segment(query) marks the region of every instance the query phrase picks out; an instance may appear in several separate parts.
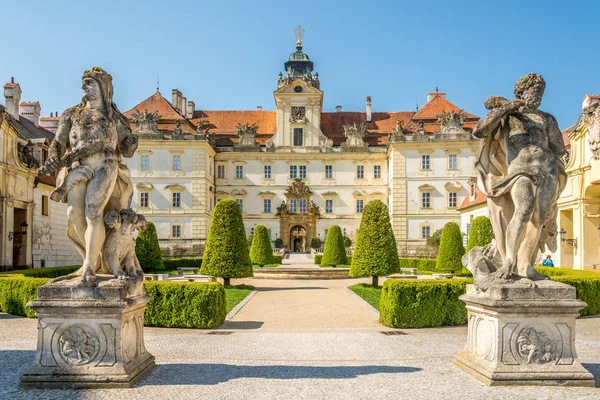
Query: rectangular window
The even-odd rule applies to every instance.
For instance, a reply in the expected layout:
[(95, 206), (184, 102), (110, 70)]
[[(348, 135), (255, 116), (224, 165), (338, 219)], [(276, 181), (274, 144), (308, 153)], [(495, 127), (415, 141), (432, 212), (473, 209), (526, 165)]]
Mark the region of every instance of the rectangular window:
[(364, 166), (362, 165), (358, 165), (356, 169), (356, 178), (359, 179), (364, 179)]
[(325, 212), (328, 213), (332, 213), (333, 211), (333, 200), (331, 199), (327, 199), (325, 202)]
[(271, 179), (271, 165), (264, 165), (264, 179)]
[(181, 193), (179, 192), (176, 192), (172, 193), (172, 207), (177, 208), (179, 208), (181, 205)]
[(290, 213), (296, 213), (297, 211), (297, 200), (295, 199), (290, 199), (289, 210)]
[(42, 195), (42, 201), (41, 214), (44, 216), (49, 216), (49, 205), (48, 196), (44, 195)]
[(430, 155), (426, 154), (422, 155), (421, 156), (421, 169), (424, 170), (430, 170)]
[(333, 166), (331, 165), (325, 165), (325, 179), (332, 179), (332, 175)]
[(181, 225), (172, 225), (172, 238), (180, 238), (181, 236)]
[(240, 208), (240, 211), (244, 212), (242, 211), (244, 210), (243, 205), (243, 199), (238, 198), (237, 200), (236, 198), (236, 201)]
[(421, 229), (421, 237), (424, 239), (426, 239), (430, 237), (431, 235), (431, 227), (429, 226), (422, 226)]
[(295, 179), (297, 176), (297, 166), (295, 165), (290, 165), (289, 172), (289, 178), (291, 179)]
[(243, 165), (236, 165), (236, 173), (235, 178), (238, 179), (243, 179)]
[(380, 179), (381, 177), (381, 166), (379, 165), (374, 165), (373, 173), (374, 177), (374, 179)]
[(140, 192), (140, 206), (141, 208), (145, 208), (149, 207), (149, 193), (147, 192)]
[(272, 235), (272, 231), (271, 229), (267, 229), (268, 236), (271, 241)]
[(48, 150), (44, 149), (42, 149), (42, 165), (45, 164), (48, 159)]
[(264, 199), (263, 202), (263, 212), (266, 213), (271, 213), (271, 199)]
[(431, 193), (429, 192), (422, 192), (421, 195), (421, 207), (424, 208), (430, 208), (431, 204), (430, 202), (431, 198)]
[(356, 213), (361, 213), (363, 212), (364, 204), (364, 200), (360, 199), (356, 201)]
[(449, 154), (448, 157), (448, 169), (451, 170), (457, 170), (458, 168), (458, 159), (456, 154)]
[(181, 170), (181, 155), (173, 155), (172, 160), (172, 170), (177, 171)]
[(305, 165), (300, 165), (299, 168), (299, 177), (302, 179), (306, 179), (306, 173), (307, 169)]
[(449, 192), (448, 195), (448, 207), (451, 208), (456, 208), (457, 206), (457, 192)]
[(225, 165), (218, 165), (217, 168), (217, 178), (220, 179), (225, 179)]
[(303, 146), (303, 128), (294, 128), (293, 133), (293, 145), (296, 146)]
[(149, 170), (149, 155), (141, 155), (140, 158), (140, 164), (141, 170), (145, 171)]
[(299, 212), (302, 213), (306, 213), (307, 211), (307, 200), (305, 199), (300, 199), (299, 202)]

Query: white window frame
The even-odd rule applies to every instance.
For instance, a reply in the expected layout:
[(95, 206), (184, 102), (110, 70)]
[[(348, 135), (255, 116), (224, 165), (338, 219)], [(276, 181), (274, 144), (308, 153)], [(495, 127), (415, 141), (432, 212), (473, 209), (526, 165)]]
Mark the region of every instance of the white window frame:
[[(139, 194), (139, 208), (150, 208), (150, 192), (148, 191), (140, 191)], [(146, 204), (144, 207), (142, 200), (143, 195), (145, 195), (146, 199)]]
[(300, 214), (306, 214), (307, 212), (308, 200), (306, 199), (299, 199), (298, 205)]
[[(150, 169), (150, 155), (148, 154), (140, 154), (140, 170), (143, 171), (149, 171)], [(143, 161), (145, 160), (146, 162)]]
[(431, 165), (431, 154), (421, 154), (420, 157), (420, 170), (426, 171), (430, 171), (432, 170)]
[(421, 191), (420, 200), (420, 208), (427, 209), (431, 209), (432, 202), (431, 199), (431, 191)]
[(271, 213), (272, 211), (272, 199), (270, 198), (264, 198), (263, 201), (263, 213)]
[(364, 199), (356, 199), (356, 204), (355, 202), (356, 208), (355, 210), (356, 214), (362, 214), (364, 209)]
[[(292, 143), (294, 147), (300, 147), (304, 146), (304, 129), (300, 127), (293, 127), (292, 130)], [(297, 131), (300, 132), (300, 144), (297, 144), (296, 137), (296, 133)]]
[[(182, 225), (180, 224), (172, 224), (171, 227), (171, 235), (170, 237), (174, 239), (178, 239), (182, 238)], [(177, 230), (177, 235), (175, 235), (175, 230)]]
[(328, 214), (332, 214), (333, 212), (333, 199), (325, 199), (325, 213)]
[[(171, 194), (171, 208), (182, 208), (181, 203), (181, 191), (172, 191)], [(176, 201), (177, 198), (177, 205), (175, 205)]]
[(264, 164), (266, 165), (263, 165), (263, 178), (266, 179), (272, 179), (272, 165), (268, 164)]
[(456, 209), (458, 206), (458, 192), (456, 191), (448, 191), (448, 194), (447, 207), (451, 209)]
[(380, 164), (377, 164), (373, 165), (373, 178), (376, 179), (381, 179), (382, 177), (382, 167)]
[(365, 177), (365, 166), (362, 164), (358, 164), (360, 165), (356, 165), (356, 176), (355, 174), (356, 179), (364, 179)]
[[(324, 179), (327, 180), (333, 180), (333, 164), (325, 164), (324, 169)], [(330, 168), (329, 175), (328, 177), (328, 170), (327, 172), (328, 167)]]
[(289, 179), (296, 179), (298, 176), (298, 166), (296, 165), (290, 165), (289, 168)]

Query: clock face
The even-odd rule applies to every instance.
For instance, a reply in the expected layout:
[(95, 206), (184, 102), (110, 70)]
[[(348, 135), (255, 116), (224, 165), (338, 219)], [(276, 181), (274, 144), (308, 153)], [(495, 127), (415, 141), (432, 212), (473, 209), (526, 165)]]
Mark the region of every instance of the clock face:
[(294, 89), (295, 92), (298, 93), (302, 92), (303, 90), (304, 89), (300, 86), (296, 86)]

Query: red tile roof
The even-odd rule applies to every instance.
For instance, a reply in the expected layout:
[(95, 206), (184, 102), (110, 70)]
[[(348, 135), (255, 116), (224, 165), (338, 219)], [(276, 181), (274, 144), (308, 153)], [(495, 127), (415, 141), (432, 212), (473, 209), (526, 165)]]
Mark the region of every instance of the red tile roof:
[(473, 200), (469, 200), (471, 196), (466, 196), (465, 198), (458, 209), (460, 210), (487, 202), (487, 196), (485, 193), (478, 189), (477, 190), (476, 188), (477, 192)]
[[(372, 115), (372, 122), (366, 123), (365, 126), (368, 134), (364, 140), (371, 145), (383, 145), (387, 144), (387, 135), (395, 129), (399, 119), (405, 127), (410, 120), (414, 112), (374, 112)], [(366, 112), (325, 112), (321, 114), (321, 131), (337, 145), (345, 141), (344, 130), (344, 125), (358, 124), (366, 122)]]
[(564, 144), (567, 149), (567, 151), (570, 147), (570, 142), (569, 135), (574, 132), (577, 126), (577, 124), (575, 124), (566, 129), (562, 131), (562, 135)]
[(172, 133), (175, 126), (175, 122), (179, 120), (179, 121), (183, 122), (180, 127), (184, 133), (195, 133), (195, 126), (183, 115), (173, 108), (170, 102), (168, 101), (157, 91), (151, 96), (140, 103), (131, 109), (125, 112), (124, 114), (130, 121), (132, 129), (136, 126), (131, 120), (135, 111), (143, 112), (147, 110), (151, 112), (157, 111), (161, 118), (158, 124), (158, 129), (170, 133)]
[(42, 175), (40, 176), (39, 177), (39, 181), (42, 183), (53, 186), (56, 186), (56, 180), (54, 176), (50, 175)]
[[(463, 109), (461, 109), (449, 101), (439, 93), (431, 99), (431, 100), (424, 104), (413, 116), (413, 120), (437, 120), (437, 116), (443, 112), (449, 113), (450, 112), (454, 112), (458, 113)], [(474, 119), (478, 120), (480, 118), (472, 114), (467, 113), (467, 120)]]
[(217, 135), (225, 133), (235, 134), (237, 131), (236, 127), (238, 123), (245, 125), (246, 123), (259, 125), (258, 134), (274, 134), (276, 131), (276, 111), (270, 111), (253, 110), (249, 111), (215, 110), (199, 110), (194, 113), (192, 120), (193, 124), (197, 124), (201, 121), (207, 121), (211, 132), (216, 133)]

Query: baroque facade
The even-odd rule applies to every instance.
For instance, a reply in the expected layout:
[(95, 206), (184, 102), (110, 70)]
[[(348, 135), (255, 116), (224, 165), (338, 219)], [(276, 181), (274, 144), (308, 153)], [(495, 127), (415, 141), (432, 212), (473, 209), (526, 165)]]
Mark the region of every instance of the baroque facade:
[(282, 239), (285, 247), (293, 251), (307, 251), (311, 239), (316, 236), (324, 240), (329, 226), (338, 225), (355, 241), (364, 205), (378, 198), (388, 204), (399, 249), (407, 253), (424, 243), (425, 239), (447, 222), (460, 220), (459, 205), (467, 194), (469, 177), (473, 175), (473, 161), (478, 142), (472, 139), (470, 132), (479, 118), (450, 103), (443, 92), (429, 92), (427, 103), (418, 111), (372, 112), (372, 98), (367, 97), (365, 111), (348, 113), (338, 106), (335, 112), (323, 112), (323, 93), (318, 73), (313, 73), (314, 66), (298, 41), (296, 49), (284, 64), (285, 73), (279, 73), (274, 94), (276, 110), (218, 111), (198, 109), (175, 88), (170, 102), (158, 91), (125, 113), (140, 140), (137, 155), (127, 160), (136, 189), (132, 206), (156, 224), (161, 247), (183, 254), (202, 252), (215, 203), (224, 198), (234, 199), (240, 205), (248, 235), (258, 223), (266, 226), (272, 240)]
[(11, 270), (16, 268), (47, 267), (73, 265), (81, 263), (81, 257), (66, 236), (66, 204), (50, 201), (50, 195), (56, 186), (53, 176), (41, 176), (38, 182), (36, 178), (38, 167), (46, 161), (48, 147), (54, 136), (52, 132), (40, 126), (40, 106), (38, 102), (21, 102), (21, 86), (12, 79), (4, 87), (5, 106), (0, 107), (0, 270)]

